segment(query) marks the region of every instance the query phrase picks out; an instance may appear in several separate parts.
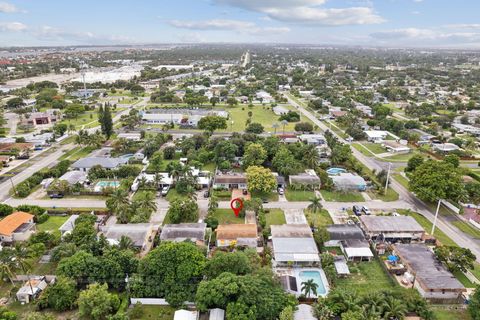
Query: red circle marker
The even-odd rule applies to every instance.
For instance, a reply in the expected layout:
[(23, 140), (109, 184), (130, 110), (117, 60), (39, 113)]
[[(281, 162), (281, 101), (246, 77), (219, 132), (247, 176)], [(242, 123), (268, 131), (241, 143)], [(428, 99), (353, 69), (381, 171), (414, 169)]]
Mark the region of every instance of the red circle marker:
[[(238, 198), (234, 198), (236, 199), (231, 200), (230, 204), (231, 208), (234, 212), (237, 217), (238, 217), (239, 214), (243, 207), (243, 203), (242, 199)], [(239, 205), (237, 206), (234, 204), (239, 203)]]

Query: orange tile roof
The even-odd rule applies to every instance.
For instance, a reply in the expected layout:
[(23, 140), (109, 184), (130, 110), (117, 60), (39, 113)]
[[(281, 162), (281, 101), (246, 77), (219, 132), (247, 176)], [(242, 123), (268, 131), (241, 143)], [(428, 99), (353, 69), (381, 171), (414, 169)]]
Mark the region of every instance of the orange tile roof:
[(217, 239), (232, 240), (239, 238), (257, 238), (257, 224), (229, 224), (227, 225), (219, 225), (216, 230), (217, 235)]
[(18, 211), (20, 212), (15, 212), (7, 216), (3, 219), (0, 222), (0, 234), (4, 235), (9, 236), (19, 227), (23, 224), (26, 223), (35, 217), (31, 214)]

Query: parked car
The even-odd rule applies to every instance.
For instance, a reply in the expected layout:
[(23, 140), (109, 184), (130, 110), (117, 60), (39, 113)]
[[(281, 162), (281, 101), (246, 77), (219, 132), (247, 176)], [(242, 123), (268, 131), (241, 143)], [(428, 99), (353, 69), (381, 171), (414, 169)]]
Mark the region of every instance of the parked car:
[(368, 207), (364, 206), (363, 206), (361, 211), (366, 215), (371, 215), (371, 212)]
[(56, 198), (60, 199), (64, 197), (64, 195), (60, 193), (53, 193), (48, 196), (52, 199), (56, 199)]
[(284, 189), (282, 188), (278, 188), (278, 194), (280, 195), (284, 195)]
[(242, 192), (243, 195), (248, 195), (248, 193), (247, 189), (243, 189)]
[(16, 158), (20, 160), (28, 159), (31, 157), (27, 154), (21, 154), (16, 157)]
[(166, 186), (162, 188), (161, 193), (162, 196), (166, 196), (168, 194), (170, 187), (171, 186)]
[(34, 149), (34, 151), (39, 151), (43, 150), (43, 147), (39, 146), (36, 146)]
[(263, 204), (268, 203), (268, 200), (264, 198), (263, 200), (262, 198), (262, 203), (265, 203)]
[(203, 198), (208, 198), (209, 196), (210, 195), (208, 190), (206, 191), (205, 191), (203, 195), (205, 197)]
[(357, 216), (361, 216), (362, 212), (360, 207), (358, 205), (354, 205), (352, 209), (353, 209), (353, 213)]

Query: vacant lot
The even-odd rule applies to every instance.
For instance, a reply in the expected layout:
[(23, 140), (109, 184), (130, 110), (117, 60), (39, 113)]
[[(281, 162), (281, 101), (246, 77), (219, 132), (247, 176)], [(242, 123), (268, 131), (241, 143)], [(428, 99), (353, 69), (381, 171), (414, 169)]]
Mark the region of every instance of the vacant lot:
[(334, 191), (320, 190), (321, 194), (325, 201), (346, 202), (361, 202), (365, 201), (363, 197), (360, 193), (356, 192), (346, 192)]

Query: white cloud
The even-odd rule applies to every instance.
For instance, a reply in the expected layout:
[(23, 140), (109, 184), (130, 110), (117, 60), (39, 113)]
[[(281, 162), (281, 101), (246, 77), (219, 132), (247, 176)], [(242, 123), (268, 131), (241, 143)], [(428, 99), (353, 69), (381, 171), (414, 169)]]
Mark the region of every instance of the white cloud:
[(31, 32), (34, 37), (40, 40), (49, 41), (59, 41), (69, 43), (96, 44), (110, 44), (131, 43), (135, 43), (136, 41), (130, 38), (126, 37), (113, 35), (109, 36), (105, 36), (96, 34), (88, 31), (84, 32), (71, 31), (57, 28), (50, 26), (43, 26), (37, 29), (36, 29)]
[(174, 20), (167, 22), (172, 26), (178, 28), (194, 30), (207, 30), (222, 31), (227, 30), (242, 33), (252, 34), (257, 35), (269, 35), (273, 34), (286, 33), (290, 31), (290, 29), (286, 27), (261, 27), (255, 24), (254, 22), (238, 20), (232, 20), (215, 19), (211, 20), (201, 20), (197, 21), (183, 20)]
[(420, 39), (433, 38), (437, 34), (433, 31), (428, 29), (408, 28), (403, 29), (397, 29), (377, 32), (371, 34), (371, 37), (378, 39), (384, 40), (404, 38)]
[(445, 27), (453, 29), (480, 29), (480, 24), (449, 24), (451, 25), (446, 25)]
[(411, 13), (414, 15), (418, 15), (421, 14), (420, 11), (412, 11)]
[(24, 31), (28, 29), (28, 28), (25, 24), (18, 22), (0, 22), (0, 31), (5, 32), (15, 32)]
[(20, 11), (15, 5), (5, 2), (0, 2), (0, 13), (13, 13), (18, 12)]
[(196, 30), (240, 30), (246, 28), (251, 28), (256, 26), (253, 22), (234, 20), (212, 19), (214, 20), (193, 21), (179, 20), (175, 20), (169, 21), (169, 24), (177, 28), (191, 29)]
[(253, 11), (265, 14), (272, 19), (288, 22), (299, 23), (304, 23), (312, 25), (330, 26), (349, 25), (377, 24), (386, 21), (375, 12), (369, 2), (364, 6), (358, 6), (342, 8), (326, 8), (320, 7), (327, 1), (323, 0), (284, 0), (280, 1), (276, 0), (213, 0), (214, 3), (234, 6)]

